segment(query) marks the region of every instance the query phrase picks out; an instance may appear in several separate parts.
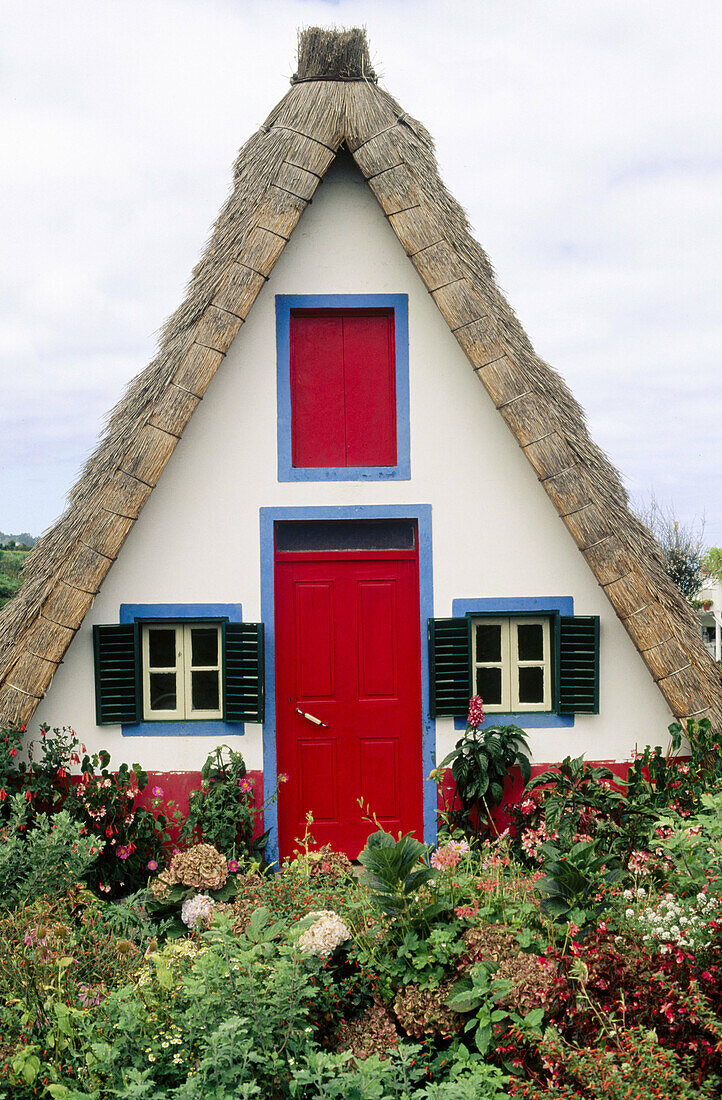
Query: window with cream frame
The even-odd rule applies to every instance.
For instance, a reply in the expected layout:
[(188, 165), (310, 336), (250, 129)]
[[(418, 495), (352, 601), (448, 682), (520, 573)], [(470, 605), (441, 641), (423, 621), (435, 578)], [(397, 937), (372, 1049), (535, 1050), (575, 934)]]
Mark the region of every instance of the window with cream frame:
[(473, 687), (475, 693), (482, 696), (486, 713), (515, 713), (552, 711), (552, 674), (550, 617), (510, 616), (485, 616), (471, 619), (471, 644)]
[(154, 721), (221, 719), (223, 714), (222, 633), (220, 624), (209, 622), (150, 622), (142, 625), (142, 672), (143, 718)]

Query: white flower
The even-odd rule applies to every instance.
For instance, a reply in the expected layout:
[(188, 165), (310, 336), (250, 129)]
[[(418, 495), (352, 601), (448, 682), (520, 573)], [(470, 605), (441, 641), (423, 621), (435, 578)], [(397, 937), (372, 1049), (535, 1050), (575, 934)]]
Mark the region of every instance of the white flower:
[(641, 887), (640, 886), (637, 890), (637, 896), (642, 898), (646, 896), (647, 892), (645, 888)]
[(332, 911), (327, 910), (309, 914), (309, 916), (317, 918), (312, 925), (303, 932), (298, 941), (299, 949), (305, 953), (325, 957), (330, 956), (335, 948), (351, 938), (351, 933), (339, 915)]
[(215, 900), (207, 895), (197, 894), (192, 898), (186, 899), (182, 905), (181, 914), (181, 919), (186, 926), (193, 929), (200, 918), (207, 919), (210, 917), (212, 908), (215, 904)]
[(628, 908), (625, 912), (625, 916), (628, 920), (633, 918), (635, 914), (633, 909), (632, 908)]
[(631, 900), (633, 896), (633, 894), (632, 890), (628, 889), (623, 891), (623, 896), (625, 900)]

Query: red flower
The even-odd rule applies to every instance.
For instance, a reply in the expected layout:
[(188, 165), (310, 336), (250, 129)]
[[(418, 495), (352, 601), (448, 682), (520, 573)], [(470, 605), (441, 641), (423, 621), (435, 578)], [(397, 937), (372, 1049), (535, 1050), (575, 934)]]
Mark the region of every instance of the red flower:
[(7, 792), (4, 788), (0, 788), (0, 801), (4, 801), (5, 800), (7, 796)]
[(25, 794), (25, 799), (29, 801), (32, 799), (33, 793), (32, 791), (26, 789)]
[(13, 759), (17, 754), (17, 749), (13, 746), (10, 750), (10, 755)]
[(470, 699), (468, 716), (467, 720), (467, 724), (474, 729), (478, 729), (484, 719), (483, 704), (483, 700), (479, 695), (475, 695)]

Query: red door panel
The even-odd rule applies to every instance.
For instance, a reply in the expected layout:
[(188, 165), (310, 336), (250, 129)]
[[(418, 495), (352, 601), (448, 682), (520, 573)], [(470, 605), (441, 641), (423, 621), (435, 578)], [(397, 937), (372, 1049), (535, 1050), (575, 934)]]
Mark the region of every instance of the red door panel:
[[(293, 853), (294, 840), (304, 834), (307, 811), (313, 814), (312, 834), (318, 846), (328, 843), (355, 859), (373, 827), (363, 819), (357, 798), (369, 803), (386, 830), (422, 833), (420, 652), (418, 566), (416, 558), (337, 556), (278, 555), (276, 562), (275, 617), (278, 770), (290, 775), (279, 796), (279, 843), (282, 856)], [(324, 725), (316, 724), (298, 711), (319, 719)]]

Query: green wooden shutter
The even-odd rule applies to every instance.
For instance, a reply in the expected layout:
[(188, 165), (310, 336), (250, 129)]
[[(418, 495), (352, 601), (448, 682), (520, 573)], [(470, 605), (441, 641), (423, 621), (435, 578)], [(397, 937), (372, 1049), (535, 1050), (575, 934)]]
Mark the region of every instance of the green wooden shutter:
[(599, 712), (599, 616), (581, 617), (559, 616), (558, 677), (559, 688), (558, 709), (560, 714), (595, 714)]
[(94, 625), (93, 630), (96, 694), (96, 720), (98, 724), (134, 724), (140, 720), (139, 629), (137, 623), (119, 625)]
[(224, 716), (226, 721), (233, 722), (249, 721), (261, 723), (264, 719), (264, 628), (262, 623), (224, 623)]
[(428, 619), (430, 683), (430, 716), (452, 716), (466, 717), (471, 694), (470, 643), (469, 622), (467, 618)]

